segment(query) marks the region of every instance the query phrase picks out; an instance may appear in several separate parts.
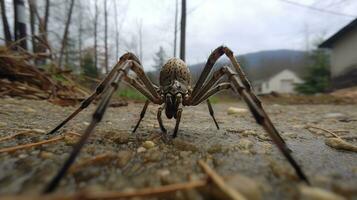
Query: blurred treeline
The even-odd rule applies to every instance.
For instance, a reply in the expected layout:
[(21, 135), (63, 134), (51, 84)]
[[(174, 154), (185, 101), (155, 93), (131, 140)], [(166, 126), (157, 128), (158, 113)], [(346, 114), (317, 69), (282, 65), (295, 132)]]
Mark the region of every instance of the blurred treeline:
[[(32, 62), (41, 68), (59, 73), (70, 72), (76, 74), (80, 74), (93, 78), (98, 78), (100, 74), (106, 74), (124, 50), (134, 52), (142, 60), (142, 22), (137, 23), (137, 32), (133, 33), (128, 36), (120, 35), (121, 31), (121, 26), (126, 17), (123, 14), (127, 5), (119, 3), (124, 1), (108, 0), (96, 0), (92, 1), (84, 0), (63, 0), (59, 1), (49, 0), (1, 0), (1, 16), (2, 20), (3, 44), (14, 52), (31, 54), (33, 59)], [(115, 22), (110, 24), (107, 22)]]
[[(12, 51), (31, 55), (31, 62), (44, 70), (58, 74), (68, 73), (75, 74), (86, 80), (96, 80), (109, 71), (120, 55), (120, 49), (134, 52), (142, 60), (142, 22), (137, 22), (137, 32), (130, 34), (130, 37), (121, 35), (121, 26), (125, 17), (119, 15), (126, 9), (125, 5), (121, 5), (115, 0), (63, 0), (59, 1), (49, 0), (0, 0), (4, 44)], [(263, 55), (244, 55), (237, 57), (250, 79), (261, 79), (263, 75), (271, 74), (282, 68), (291, 68), (304, 78), (305, 83), (297, 86), (297, 91), (308, 94), (327, 91), (329, 81), (328, 53), (316, 48), (307, 52), (288, 52), (260, 53)], [(185, 9), (181, 9), (181, 26), (177, 29), (178, 19), (178, 1), (176, 0), (175, 26), (174, 51), (177, 43), (176, 32), (180, 32), (180, 58), (185, 59), (185, 32), (182, 32), (185, 26), (182, 22), (186, 17), (184, 13)], [(163, 47), (154, 47), (158, 49), (154, 57), (154, 71), (146, 73), (153, 82), (157, 83), (159, 70), (168, 57)], [(205, 63), (190, 66), (194, 80), (198, 77)], [(227, 63), (223, 59), (217, 66)], [(107, 21), (115, 21), (110, 26)]]

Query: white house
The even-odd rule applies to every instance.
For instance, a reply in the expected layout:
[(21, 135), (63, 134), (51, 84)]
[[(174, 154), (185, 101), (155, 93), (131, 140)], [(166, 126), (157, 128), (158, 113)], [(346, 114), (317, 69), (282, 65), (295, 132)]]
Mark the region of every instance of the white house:
[(258, 81), (253, 81), (253, 86), (255, 90), (258, 94), (267, 94), (272, 92), (285, 93), (295, 93), (294, 88), (296, 83), (301, 83), (304, 81), (296, 75), (296, 73), (290, 70), (286, 69), (285, 69), (271, 76), (266, 79)]
[(351, 22), (337, 32), (322, 43), (319, 47), (331, 49), (331, 75), (332, 87), (335, 89), (349, 87), (357, 85), (357, 18)]

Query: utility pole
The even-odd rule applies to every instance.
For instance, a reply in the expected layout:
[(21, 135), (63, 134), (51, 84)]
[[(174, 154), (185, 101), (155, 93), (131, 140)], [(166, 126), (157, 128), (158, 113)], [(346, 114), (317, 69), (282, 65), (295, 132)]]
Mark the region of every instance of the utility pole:
[(105, 0), (104, 3), (104, 14), (105, 20), (104, 18), (105, 22), (105, 37), (104, 35), (105, 43), (105, 64), (104, 62), (105, 66), (105, 73), (107, 74), (109, 70), (108, 67), (108, 17), (107, 8), (108, 10), (107, 5), (107, 0)]
[(177, 28), (178, 12), (178, 0), (176, 0), (175, 10), (175, 14), (174, 29), (174, 49), (173, 53), (174, 55), (172, 56), (176, 57), (177, 51), (176, 53), (177, 49)]
[(143, 47), (142, 42), (142, 19), (140, 19), (138, 26), (139, 31), (138, 29), (139, 35), (138, 33), (139, 37), (139, 58), (141, 62), (143, 59), (143, 50), (142, 45)]
[(98, 0), (95, 0), (95, 10), (94, 27), (94, 64), (96, 69), (99, 75), (100, 70), (98, 70), (98, 38), (97, 40), (98, 34), (98, 14), (99, 16), (98, 9)]
[(114, 17), (115, 23), (115, 54), (116, 62), (119, 58), (119, 35), (118, 14), (117, 5), (116, 0), (113, 1), (114, 5), (114, 11), (115, 19)]
[(27, 43), (26, 38), (27, 34), (26, 33), (26, 15), (25, 4), (24, 0), (15, 0), (13, 1), (14, 7), (14, 29), (15, 41), (20, 40), (21, 40), (20, 45), (23, 49), (27, 50)]
[(181, 29), (180, 46), (180, 57), (184, 62), (185, 60), (185, 47), (186, 31), (186, 0), (182, 0), (181, 17)]

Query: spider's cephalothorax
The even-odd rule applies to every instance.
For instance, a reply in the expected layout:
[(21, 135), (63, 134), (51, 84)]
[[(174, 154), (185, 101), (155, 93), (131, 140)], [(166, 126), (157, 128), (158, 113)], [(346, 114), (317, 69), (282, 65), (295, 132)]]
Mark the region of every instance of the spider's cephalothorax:
[[(112, 96), (118, 88), (119, 84), (122, 80), (136, 89), (147, 98), (137, 123), (132, 132), (135, 132), (144, 116), (150, 102), (162, 106), (158, 108), (157, 117), (160, 128), (165, 136), (167, 132), (163, 124), (162, 113), (164, 109), (168, 118), (175, 118), (176, 122), (172, 137), (176, 138), (181, 118), (182, 106), (195, 106), (206, 100), (209, 112), (215, 123), (218, 130), (219, 128), (218, 124), (215, 119), (213, 109), (208, 98), (222, 90), (232, 89), (235, 93), (239, 94), (246, 103), (257, 123), (264, 128), (278, 148), (290, 163), (295, 170), (300, 179), (309, 184), (308, 180), (303, 171), (293, 158), (285, 142), (276, 129), (265, 111), (260, 101), (253, 91), (249, 82), (232, 52), (228, 47), (220, 46), (211, 53), (194, 87), (191, 90), (191, 76), (188, 68), (183, 60), (176, 58), (169, 59), (160, 72), (160, 86), (153, 84), (145, 74), (142, 67), (139, 59), (132, 53), (126, 53), (120, 58), (118, 62), (104, 79), (100, 83), (92, 94), (82, 102), (81, 106), (48, 133), (52, 134), (62, 127), (90, 104), (98, 97), (102, 99), (93, 114), (92, 120), (78, 142), (74, 147), (72, 152), (56, 175), (47, 186), (44, 191), (46, 193), (52, 192), (57, 186), (76, 158), (89, 136), (97, 125), (101, 120)], [(217, 70), (213, 71), (213, 67), (217, 60), (224, 55), (228, 57), (232, 66), (225, 66)], [(130, 76), (130, 72), (136, 73), (137, 77)]]
[(178, 58), (170, 58), (160, 70), (160, 92), (159, 90), (161, 96), (164, 100), (165, 104), (165, 113), (170, 120), (172, 117), (176, 118), (176, 114), (181, 103), (183, 97), (187, 98), (189, 94), (191, 82), (191, 77), (189, 69), (184, 61)]

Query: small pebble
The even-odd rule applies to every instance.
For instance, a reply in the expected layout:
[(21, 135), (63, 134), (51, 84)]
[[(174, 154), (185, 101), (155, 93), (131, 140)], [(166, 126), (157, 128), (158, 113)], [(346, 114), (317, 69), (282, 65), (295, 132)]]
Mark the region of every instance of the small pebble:
[(229, 107), (227, 111), (228, 116), (229, 115), (233, 115), (247, 113), (248, 111), (247, 109), (243, 108)]
[(145, 149), (150, 149), (154, 147), (155, 145), (155, 143), (151, 141), (146, 141), (143, 143), (143, 147), (147, 148)]
[(138, 153), (141, 153), (146, 151), (146, 148), (142, 147), (139, 147), (137, 150)]
[(54, 157), (54, 154), (50, 152), (44, 151), (43, 150), (40, 154), (40, 157), (44, 159), (49, 159)]
[(161, 169), (157, 171), (157, 175), (160, 177), (167, 176), (171, 173), (170, 172), (168, 169)]
[(330, 191), (325, 190), (321, 188), (305, 186), (301, 186), (299, 187), (300, 193), (300, 199), (303, 200), (344, 200), (345, 198), (341, 196)]
[(344, 118), (347, 116), (341, 113), (328, 113), (324, 115), (324, 118), (328, 118), (339, 119)]
[(21, 154), (17, 157), (21, 159), (28, 157), (29, 156), (25, 154)]

